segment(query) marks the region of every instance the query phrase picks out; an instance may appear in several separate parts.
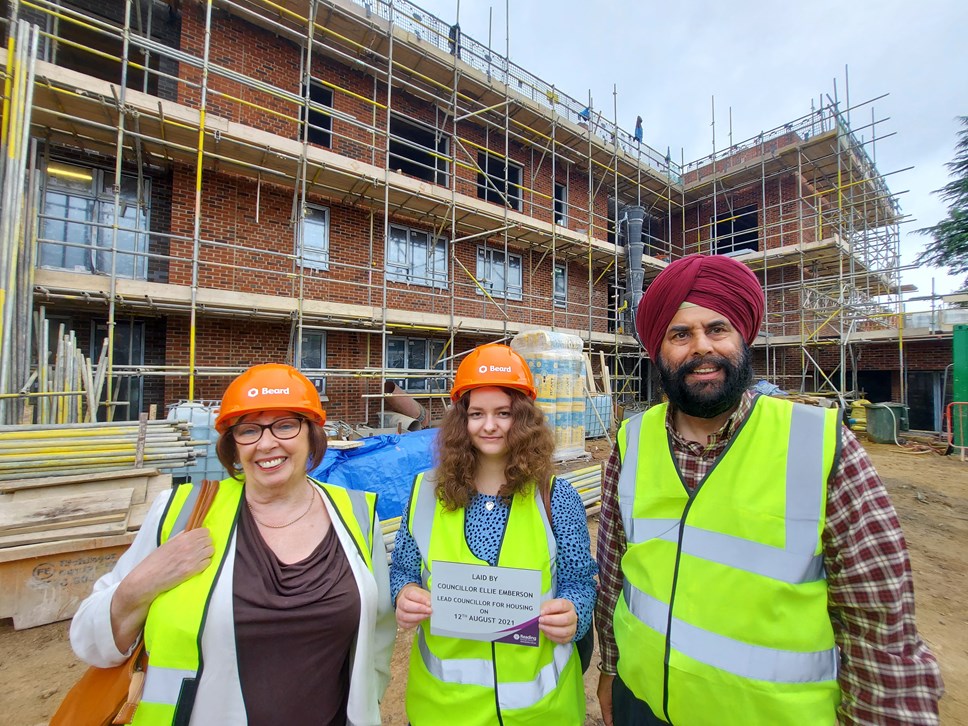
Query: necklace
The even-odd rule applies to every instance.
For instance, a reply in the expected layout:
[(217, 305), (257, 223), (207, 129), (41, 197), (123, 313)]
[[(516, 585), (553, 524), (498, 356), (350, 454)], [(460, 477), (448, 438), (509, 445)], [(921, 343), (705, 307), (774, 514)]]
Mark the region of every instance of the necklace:
[(246, 504), (253, 519), (260, 525), (268, 528), (277, 529), (285, 528), (297, 522), (306, 516), (310, 511), (315, 500), (315, 492), (310, 484), (310, 495), (309, 504), (305, 511), (294, 519), (284, 524), (278, 525), (274, 525), (263, 522), (257, 518), (250, 504), (246, 499)]

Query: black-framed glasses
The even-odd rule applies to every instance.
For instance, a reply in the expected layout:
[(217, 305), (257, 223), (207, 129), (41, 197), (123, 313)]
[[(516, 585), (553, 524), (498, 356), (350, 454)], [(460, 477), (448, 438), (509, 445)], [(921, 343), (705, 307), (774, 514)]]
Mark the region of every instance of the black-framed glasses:
[(251, 422), (245, 422), (234, 425), (229, 430), (235, 442), (240, 445), (251, 445), (259, 441), (266, 429), (270, 430), (274, 437), (281, 440), (286, 440), (294, 438), (300, 433), (302, 423), (304, 419), (299, 417), (278, 419), (267, 425)]

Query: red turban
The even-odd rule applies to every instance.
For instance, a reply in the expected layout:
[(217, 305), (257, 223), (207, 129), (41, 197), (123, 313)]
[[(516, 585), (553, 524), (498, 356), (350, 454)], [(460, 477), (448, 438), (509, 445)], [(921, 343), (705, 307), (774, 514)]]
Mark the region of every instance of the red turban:
[(759, 331), (764, 312), (764, 295), (760, 284), (754, 273), (741, 263), (727, 256), (694, 254), (675, 261), (666, 267), (648, 287), (638, 306), (635, 321), (638, 338), (654, 361), (659, 351), (669, 325), (684, 301), (713, 310), (725, 316), (750, 345)]

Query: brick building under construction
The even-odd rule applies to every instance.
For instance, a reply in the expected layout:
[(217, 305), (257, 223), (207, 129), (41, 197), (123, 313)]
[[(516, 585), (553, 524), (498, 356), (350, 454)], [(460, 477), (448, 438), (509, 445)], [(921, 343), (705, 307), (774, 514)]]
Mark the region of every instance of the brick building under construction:
[(331, 419), (371, 423), (382, 409), (385, 382), (395, 381), (439, 415), (457, 356), (474, 346), (538, 326), (579, 335), (589, 353), (604, 352), (618, 402), (637, 407), (657, 398), (649, 362), (632, 336), (631, 311), (643, 288), (670, 260), (696, 251), (735, 255), (760, 276), (767, 294), (767, 317), (753, 353), (757, 374), (785, 389), (910, 402), (913, 428), (938, 429), (951, 337), (934, 318), (905, 329), (899, 259), (900, 206), (871, 159), (880, 130), (869, 103), (847, 108), (835, 97), (809, 103), (802, 117), (686, 165), (619, 128), (614, 118), (531, 74), (407, 0), (6, 0), (2, 193), (2, 404), (5, 423), (21, 421), (28, 400), (38, 421), (56, 398), (19, 396), (52, 385), (41, 360), (53, 360), (58, 330), (73, 331), (78, 350), (96, 361), (105, 350), (99, 416), (132, 419), (149, 406), (218, 398), (229, 378), (254, 362), (291, 361), (317, 381)]

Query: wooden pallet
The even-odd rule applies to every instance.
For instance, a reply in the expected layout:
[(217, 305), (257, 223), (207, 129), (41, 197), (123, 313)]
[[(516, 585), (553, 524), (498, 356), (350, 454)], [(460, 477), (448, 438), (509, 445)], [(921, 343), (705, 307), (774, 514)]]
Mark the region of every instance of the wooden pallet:
[(90, 537), (0, 549), (0, 618), (12, 618), (15, 630), (29, 628), (71, 618), (84, 598), (90, 594), (96, 580), (114, 567), (118, 559), (134, 539), (136, 533), (127, 532), (107, 537)]
[(154, 469), (137, 468), (123, 471), (0, 482), (0, 618), (11, 617), (17, 630), (70, 618), (100, 576), (111, 570), (120, 556), (130, 544), (156, 497), (171, 488), (171, 476)]

